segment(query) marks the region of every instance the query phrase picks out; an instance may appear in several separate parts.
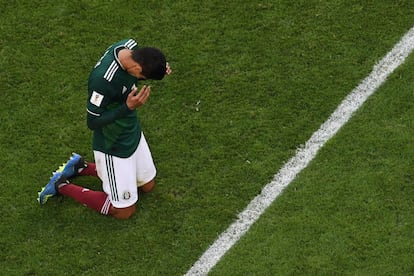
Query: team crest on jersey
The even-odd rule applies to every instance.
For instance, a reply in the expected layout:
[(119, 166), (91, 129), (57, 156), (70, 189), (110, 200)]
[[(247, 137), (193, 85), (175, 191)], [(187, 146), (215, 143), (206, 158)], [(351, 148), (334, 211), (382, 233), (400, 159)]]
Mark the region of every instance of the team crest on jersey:
[(103, 100), (104, 96), (95, 91), (94, 90), (90, 99), (90, 102), (96, 106), (100, 106)]

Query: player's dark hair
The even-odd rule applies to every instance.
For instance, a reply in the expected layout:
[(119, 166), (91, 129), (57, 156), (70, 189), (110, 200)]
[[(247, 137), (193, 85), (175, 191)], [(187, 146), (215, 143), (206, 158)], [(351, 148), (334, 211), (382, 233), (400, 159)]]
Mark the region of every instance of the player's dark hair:
[(142, 69), (142, 73), (147, 79), (162, 80), (166, 72), (166, 59), (163, 53), (159, 49), (151, 47), (145, 47), (141, 48), (137, 48), (132, 51), (132, 59), (141, 65)]

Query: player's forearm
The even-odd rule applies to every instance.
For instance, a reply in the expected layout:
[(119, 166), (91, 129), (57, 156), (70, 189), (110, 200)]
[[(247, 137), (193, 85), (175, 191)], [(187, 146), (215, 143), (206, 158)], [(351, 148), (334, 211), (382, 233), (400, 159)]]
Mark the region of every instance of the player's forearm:
[(105, 126), (112, 123), (117, 119), (122, 117), (125, 116), (131, 112), (134, 112), (134, 110), (130, 110), (127, 106), (126, 104), (121, 104), (118, 108), (110, 110), (107, 110), (101, 113), (95, 113), (88, 110), (87, 117), (87, 125), (89, 129), (93, 130), (104, 127)]

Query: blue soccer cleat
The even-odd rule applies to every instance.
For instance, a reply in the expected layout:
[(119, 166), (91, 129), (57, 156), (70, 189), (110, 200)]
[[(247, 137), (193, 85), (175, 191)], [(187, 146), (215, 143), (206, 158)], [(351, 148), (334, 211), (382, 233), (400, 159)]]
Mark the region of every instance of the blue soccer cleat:
[(68, 161), (58, 168), (57, 172), (62, 172), (64, 177), (68, 179), (74, 177), (78, 176), (80, 171), (85, 168), (87, 167), (87, 165), (83, 158), (78, 154), (76, 153), (72, 153), (72, 155)]
[(37, 199), (40, 204), (45, 204), (47, 200), (51, 197), (58, 195), (58, 185), (63, 183), (67, 183), (67, 181), (62, 172), (54, 172), (52, 177), (50, 179), (49, 183), (44, 187), (42, 189), (38, 194), (38, 199)]

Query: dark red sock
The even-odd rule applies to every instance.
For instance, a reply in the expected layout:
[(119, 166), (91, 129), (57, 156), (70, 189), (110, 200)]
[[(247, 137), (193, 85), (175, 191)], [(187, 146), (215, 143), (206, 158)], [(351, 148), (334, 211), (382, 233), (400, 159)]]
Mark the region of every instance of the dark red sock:
[(91, 162), (87, 162), (87, 167), (80, 171), (79, 174), (83, 176), (96, 176), (97, 178), (96, 164)]
[(70, 183), (70, 184), (63, 185), (57, 190), (61, 194), (70, 197), (82, 204), (104, 215), (108, 215), (111, 204), (107, 194), (103, 192), (90, 190), (74, 184)]

